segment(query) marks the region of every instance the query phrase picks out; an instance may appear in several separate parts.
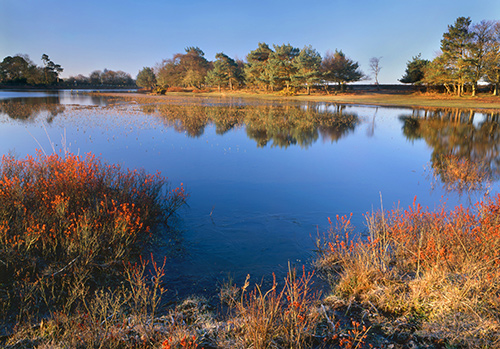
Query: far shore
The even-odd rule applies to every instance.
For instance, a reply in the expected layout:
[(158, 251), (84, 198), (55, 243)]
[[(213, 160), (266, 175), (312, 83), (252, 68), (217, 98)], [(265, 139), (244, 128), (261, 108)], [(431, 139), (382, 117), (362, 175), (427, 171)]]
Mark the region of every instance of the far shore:
[(168, 92), (163, 95), (146, 94), (140, 93), (103, 92), (103, 94), (121, 97), (127, 97), (140, 100), (145, 98), (150, 99), (165, 100), (174, 97), (232, 98), (246, 98), (285, 101), (283, 100), (321, 102), (347, 104), (366, 105), (404, 107), (423, 108), (446, 108), (479, 109), (486, 111), (496, 112), (500, 111), (500, 97), (482, 93), (475, 97), (469, 96), (465, 96), (459, 97), (440, 94), (383, 91), (359, 91), (335, 94), (323, 94), (315, 93), (310, 95), (304, 94), (299, 94), (292, 96), (281, 96), (277, 93), (252, 92), (242, 91), (227, 91), (223, 92)]

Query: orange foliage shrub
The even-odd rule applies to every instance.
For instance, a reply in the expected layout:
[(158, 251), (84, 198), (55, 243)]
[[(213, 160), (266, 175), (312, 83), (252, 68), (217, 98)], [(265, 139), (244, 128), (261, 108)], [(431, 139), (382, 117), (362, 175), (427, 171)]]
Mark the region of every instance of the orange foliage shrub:
[[(49, 298), (60, 303), (70, 293), (65, 287), (86, 287), (96, 274), (102, 272), (104, 266), (121, 266), (123, 261), (140, 253), (140, 248), (150, 240), (153, 227), (163, 223), (185, 202), (187, 195), (182, 187), (169, 191), (165, 178), (135, 170), (122, 170), (119, 166), (105, 164), (93, 155), (89, 154), (85, 157), (67, 154), (63, 157), (56, 154), (45, 156), (38, 152), (36, 156), (18, 160), (11, 156), (2, 156), (0, 168), (0, 261), (0, 283), (15, 288), (22, 284), (34, 286), (27, 293), (41, 291), (46, 303), (50, 303)], [(5, 302), (11, 305), (25, 302), (24, 296), (36, 303), (34, 295), (27, 294)]]

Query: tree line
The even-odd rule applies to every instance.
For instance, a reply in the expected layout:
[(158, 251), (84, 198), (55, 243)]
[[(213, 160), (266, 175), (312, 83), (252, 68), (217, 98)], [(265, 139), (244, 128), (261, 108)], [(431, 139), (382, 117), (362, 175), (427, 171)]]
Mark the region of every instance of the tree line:
[(43, 65), (38, 67), (25, 53), (12, 56), (6, 56), (0, 64), (0, 84), (9, 85), (50, 86), (56, 85), (75, 88), (75, 87), (98, 86), (135, 86), (135, 81), (130, 74), (119, 70), (115, 71), (106, 69), (93, 71), (88, 77), (81, 74), (63, 80), (59, 76), (63, 71), (61, 65), (53, 62), (47, 54), (43, 54), (41, 58)]
[[(106, 69), (93, 71), (89, 76), (79, 75), (70, 77), (63, 82), (58, 75), (64, 70), (60, 65), (52, 62), (46, 54), (42, 55), (43, 66), (38, 66), (31, 61), (27, 55), (7, 56), (0, 64), (0, 84), (51, 85), (61, 85), (73, 88), (89, 86), (130, 86), (135, 84), (161, 93), (168, 89), (183, 88), (201, 89), (206, 87), (232, 90), (238, 88), (257, 89), (267, 91), (279, 91), (284, 94), (292, 94), (302, 88), (309, 94), (312, 89), (323, 89), (328, 92), (335, 85), (339, 91), (344, 91), (347, 84), (369, 78), (359, 67), (359, 63), (347, 57), (342, 50), (328, 51), (323, 58), (311, 45), (300, 49), (289, 44), (275, 45), (270, 46), (265, 43), (259, 43), (257, 48), (246, 54), (246, 61), (232, 58), (222, 52), (217, 53), (214, 61), (208, 61), (200, 47), (187, 47), (184, 53), (177, 53), (153, 67), (145, 67), (139, 71), (136, 82), (128, 73)], [(399, 81), (403, 83), (424, 86), (431, 89), (442, 89), (448, 93), (460, 96), (467, 92), (476, 95), (479, 83), (489, 84), (494, 95), (500, 95), (500, 21), (482, 21), (474, 24), (469, 17), (459, 17), (453, 25), (449, 25), (441, 41), (440, 54), (432, 60), (423, 59), (420, 54), (412, 58), (407, 64), (405, 73)], [(377, 86), (381, 57), (371, 57), (369, 67)]]
[(478, 23), (472, 23), (470, 17), (458, 17), (454, 24), (448, 26), (448, 31), (444, 33), (441, 41), (440, 54), (431, 61), (421, 58), (420, 54), (414, 57), (407, 64), (406, 72), (399, 82), (432, 87), (443, 87), (447, 93), (460, 96), (467, 92), (475, 96), (480, 82), (490, 84), (494, 95), (499, 95), (500, 91), (500, 21), (488, 21), (484, 20)]
[(0, 64), (0, 83), (5, 84), (30, 85), (52, 85), (60, 82), (59, 75), (64, 69), (60, 65), (53, 62), (47, 54), (43, 54), (41, 58), (43, 65), (38, 67), (27, 55), (19, 54), (18, 55), (5, 57)]
[(85, 76), (81, 74), (76, 76), (72, 76), (65, 80), (65, 84), (69, 87), (101, 86), (118, 86), (116, 87), (125, 86), (134, 86), (136, 85), (135, 81), (130, 74), (120, 70), (116, 71), (105, 69), (103, 71), (99, 70), (93, 70), (89, 76)]
[(281, 91), (292, 94), (295, 89), (304, 88), (309, 95), (311, 89), (320, 87), (327, 89), (333, 84), (337, 85), (340, 90), (344, 90), (346, 84), (364, 79), (366, 75), (360, 70), (359, 63), (349, 58), (341, 51), (329, 52), (323, 57), (310, 45), (300, 49), (289, 44), (275, 45), (271, 48), (267, 43), (259, 43), (257, 48), (246, 55), (246, 62), (235, 60), (222, 52), (215, 54), (216, 61), (210, 62), (204, 56), (204, 52), (198, 47), (187, 47), (184, 53), (174, 54), (172, 58), (164, 60), (153, 68), (145, 67), (140, 71), (137, 77), (137, 85), (146, 88), (162, 90), (174, 87), (181, 87), (196, 88), (209, 87), (226, 88), (231, 90), (244, 87), (269, 91)]

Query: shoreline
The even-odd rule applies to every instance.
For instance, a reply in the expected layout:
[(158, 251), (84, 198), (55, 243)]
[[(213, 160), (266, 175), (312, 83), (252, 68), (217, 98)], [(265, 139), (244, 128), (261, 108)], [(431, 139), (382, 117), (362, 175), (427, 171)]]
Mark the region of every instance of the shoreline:
[(312, 94), (313, 95), (300, 94), (293, 96), (281, 96), (277, 94), (260, 93), (252, 92), (201, 92), (197, 93), (189, 92), (168, 92), (163, 95), (144, 94), (138, 93), (114, 92), (109, 93), (104, 91), (97, 94), (118, 97), (126, 97), (134, 99), (150, 99), (165, 100), (171, 97), (192, 97), (215, 98), (241, 98), (276, 101), (325, 102), (344, 104), (361, 105), (368, 105), (390, 107), (428, 108), (435, 109), (451, 108), (466, 109), (474, 109), (489, 112), (500, 112), (500, 97), (487, 94), (481, 94), (475, 97), (467, 96), (459, 97), (436, 94), (405, 93), (399, 92), (393, 93), (385, 91), (375, 92), (356, 92), (332, 95)]

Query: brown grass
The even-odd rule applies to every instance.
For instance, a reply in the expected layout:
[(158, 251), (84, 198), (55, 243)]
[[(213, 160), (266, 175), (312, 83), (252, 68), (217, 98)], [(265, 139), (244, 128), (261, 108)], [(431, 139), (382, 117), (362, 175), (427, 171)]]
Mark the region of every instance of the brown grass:
[[(440, 94), (430, 94), (398, 92), (387, 92), (383, 91), (375, 92), (355, 92), (332, 95), (316, 94), (298, 94), (290, 96), (280, 96), (279, 93), (264, 93), (260, 91), (226, 91), (221, 93), (215, 92), (210, 92), (196, 93), (196, 97), (210, 97), (217, 98), (232, 97), (265, 100), (279, 100), (321, 102), (348, 104), (356, 104), (407, 107), (442, 108), (454, 108), (477, 109), (492, 111), (498, 111), (500, 108), (500, 97), (487, 94), (480, 94), (476, 97), (467, 96), (459, 97)], [(184, 92), (178, 92), (171, 95), (148, 97), (158, 100), (176, 98), (188, 98), (194, 96), (194, 93)], [(144, 95), (123, 93), (106, 93), (103, 95), (121, 97), (128, 99), (142, 99)]]
[(343, 298), (353, 297), (359, 302), (372, 306), (389, 317), (403, 317), (415, 326), (417, 335), (436, 344), (440, 342), (450, 345), (463, 345), (467, 347), (499, 347), (500, 340), (500, 195), (480, 202), (472, 209), (458, 208), (433, 212), (424, 209), (416, 202), (406, 210), (397, 209), (389, 212), (367, 215), (369, 236), (355, 243), (350, 237), (350, 221), (345, 217), (339, 219), (336, 226), (332, 226), (329, 236), (319, 246), (322, 252), (317, 264), (328, 276), (336, 294)]

